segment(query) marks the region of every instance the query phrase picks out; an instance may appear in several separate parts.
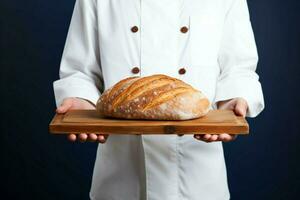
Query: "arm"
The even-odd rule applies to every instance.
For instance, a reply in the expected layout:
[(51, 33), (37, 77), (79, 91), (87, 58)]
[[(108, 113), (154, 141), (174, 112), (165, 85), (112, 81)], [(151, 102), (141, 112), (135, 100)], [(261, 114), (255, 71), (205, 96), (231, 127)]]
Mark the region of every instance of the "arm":
[(68, 33), (62, 57), (59, 71), (60, 79), (53, 83), (56, 102), (57, 106), (61, 105), (64, 99), (70, 97), (77, 97), (86, 99), (95, 104), (100, 95), (100, 91), (103, 86), (103, 81), (100, 63), (100, 57), (98, 35), (96, 4), (94, 0), (77, 0), (74, 9)]
[(264, 108), (264, 102), (262, 90), (260, 82), (258, 81), (259, 77), (255, 71), (257, 66), (258, 58), (256, 46), (252, 28), (250, 20), (248, 8), (246, 0), (234, 0), (227, 14), (224, 24), (223, 37), (219, 53), (219, 64), (221, 73), (218, 80), (216, 92), (215, 102), (227, 100), (240, 97), (246, 100), (248, 108), (246, 116), (251, 117), (257, 116)]
[[(223, 35), (218, 58), (220, 69), (220, 73), (216, 90), (215, 103), (214, 107), (221, 109), (231, 109), (238, 115), (245, 117), (256, 117), (264, 108), (264, 102), (262, 90), (260, 82), (258, 81), (259, 77), (255, 71), (257, 66), (258, 58), (256, 46), (252, 28), (250, 20), (248, 8), (246, 0), (233, 0), (229, 9), (226, 14), (226, 15), (223, 27)], [(195, 138), (206, 142), (223, 141), (227, 142), (235, 139), (235, 136), (224, 133), (219, 135), (206, 134), (204, 135), (194, 135)]]
[[(61, 61), (59, 74), (61, 78), (53, 83), (57, 109), (57, 113), (63, 113), (73, 109), (94, 109), (97, 101), (100, 95), (100, 91), (103, 86), (103, 80), (100, 62), (100, 57), (98, 35), (96, 3), (95, 0), (77, 0), (74, 9), (64, 49)], [(83, 141), (89, 140), (92, 141), (98, 141), (102, 143), (107, 139), (107, 135), (99, 134), (99, 135), (91, 133), (92, 134), (79, 134), (78, 140)], [(68, 138), (74, 142), (77, 138), (75, 134), (69, 134)]]

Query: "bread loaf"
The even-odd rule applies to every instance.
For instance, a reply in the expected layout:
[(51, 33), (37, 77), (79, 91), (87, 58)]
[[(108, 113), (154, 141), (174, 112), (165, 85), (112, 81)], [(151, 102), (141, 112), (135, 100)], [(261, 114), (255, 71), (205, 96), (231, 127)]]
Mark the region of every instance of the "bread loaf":
[(120, 81), (110, 88), (104, 91), (97, 102), (96, 110), (104, 116), (108, 117), (128, 119), (140, 119), (163, 120), (184, 120), (198, 118), (204, 115), (208, 112), (210, 106), (210, 102), (202, 93), (191, 86), (180, 80), (163, 74), (157, 74), (145, 77), (130, 77)]

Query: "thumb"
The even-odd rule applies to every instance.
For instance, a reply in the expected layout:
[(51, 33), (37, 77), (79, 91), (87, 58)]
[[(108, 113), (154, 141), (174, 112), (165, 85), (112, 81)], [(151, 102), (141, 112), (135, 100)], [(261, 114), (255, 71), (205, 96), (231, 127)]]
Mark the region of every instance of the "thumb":
[(73, 99), (72, 98), (68, 98), (64, 100), (61, 105), (57, 108), (56, 112), (61, 114), (66, 112), (72, 107), (73, 103)]
[(236, 103), (234, 110), (235, 114), (239, 116), (245, 117), (246, 115), (246, 114), (248, 107), (246, 102), (244, 101), (238, 100)]

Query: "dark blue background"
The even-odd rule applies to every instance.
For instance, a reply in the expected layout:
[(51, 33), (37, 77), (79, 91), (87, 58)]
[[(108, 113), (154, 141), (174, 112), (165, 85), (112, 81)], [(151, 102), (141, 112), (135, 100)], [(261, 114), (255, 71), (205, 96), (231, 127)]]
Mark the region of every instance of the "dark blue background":
[[(68, 143), (63, 136), (53, 136), (48, 133), (48, 124), (54, 114), (55, 106), (53, 93), (52, 82), (58, 78), (58, 68), (75, 0), (30, 0), (26, 1), (6, 0), (0, 0), (0, 31), (1, 47), (0, 51), (1, 77), (1, 178), (2, 186), (0, 195), (9, 195), (9, 199), (56, 199), (87, 199), (90, 186), (96, 148), (96, 144), (78, 144)], [(300, 176), (299, 155), (300, 151), (299, 110), (300, 96), (299, 91), (300, 73), (300, 1), (260, 0), (249, 0), (248, 2), (260, 57), (258, 71), (264, 91), (266, 107), (263, 113), (255, 119), (249, 119), (252, 134), (248, 137), (240, 137), (234, 142), (225, 144), (229, 183), (233, 200), (259, 200), (296, 199), (300, 185)]]

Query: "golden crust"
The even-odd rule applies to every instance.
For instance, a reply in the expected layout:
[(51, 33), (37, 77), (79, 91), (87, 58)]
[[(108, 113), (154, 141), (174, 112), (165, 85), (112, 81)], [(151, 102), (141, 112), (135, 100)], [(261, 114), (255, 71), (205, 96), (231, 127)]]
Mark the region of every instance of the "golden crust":
[(132, 77), (121, 80), (102, 94), (97, 103), (97, 109), (102, 115), (116, 118), (135, 119), (173, 120), (183, 120), (197, 118), (203, 116), (208, 112), (210, 105), (209, 100), (199, 91), (193, 88), (193, 87), (178, 79), (161, 74), (156, 74), (145, 77)]

